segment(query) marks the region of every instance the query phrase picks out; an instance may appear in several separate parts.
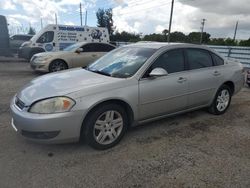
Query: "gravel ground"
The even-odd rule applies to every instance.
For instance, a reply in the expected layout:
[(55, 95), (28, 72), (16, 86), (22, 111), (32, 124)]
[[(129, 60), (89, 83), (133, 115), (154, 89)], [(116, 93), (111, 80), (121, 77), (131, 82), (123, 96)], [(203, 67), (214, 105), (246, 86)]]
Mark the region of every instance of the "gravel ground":
[(213, 116), (202, 110), (161, 120), (131, 129), (118, 146), (105, 151), (96, 151), (83, 144), (49, 145), (36, 144), (25, 140), (15, 133), (10, 124), (9, 100), (25, 83), (40, 75), (31, 71), (27, 63), (0, 63), (0, 173), (0, 187), (22, 187), (26, 188), (33, 187), (127, 187), (212, 187), (250, 187), (250, 88), (245, 88), (233, 98), (231, 106), (227, 113), (221, 116)]

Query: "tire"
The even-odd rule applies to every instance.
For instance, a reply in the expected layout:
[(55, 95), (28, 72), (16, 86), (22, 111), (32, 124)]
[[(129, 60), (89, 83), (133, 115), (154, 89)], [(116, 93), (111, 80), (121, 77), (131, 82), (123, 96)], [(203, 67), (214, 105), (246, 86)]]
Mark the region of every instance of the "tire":
[(68, 69), (68, 65), (62, 60), (58, 60), (60, 59), (56, 60), (55, 60), (50, 63), (49, 68), (49, 72), (55, 72)]
[(208, 110), (211, 114), (218, 115), (224, 114), (227, 110), (230, 105), (231, 102), (232, 92), (229, 86), (225, 85), (222, 85), (217, 92), (212, 104), (209, 108)]
[(125, 111), (120, 105), (114, 104), (105, 104), (101, 106), (100, 106), (91, 112), (85, 120), (83, 126), (84, 126), (82, 134), (87, 144), (96, 149), (101, 150), (107, 149), (112, 147), (119, 143), (126, 131), (128, 126), (128, 119), (127, 115)]

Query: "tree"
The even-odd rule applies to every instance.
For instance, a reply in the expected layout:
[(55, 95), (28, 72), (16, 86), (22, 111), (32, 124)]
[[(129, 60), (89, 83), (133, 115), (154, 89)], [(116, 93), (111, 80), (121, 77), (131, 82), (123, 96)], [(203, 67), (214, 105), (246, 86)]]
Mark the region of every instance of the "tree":
[(163, 38), (165, 37), (164, 36), (160, 34), (152, 33), (154, 34), (145, 35), (143, 39), (145, 41), (152, 41), (163, 42), (167, 40)]
[[(201, 33), (199, 32), (191, 32), (187, 37), (188, 42), (195, 43), (200, 43), (200, 41)], [(208, 43), (210, 39), (210, 36), (212, 36), (208, 33), (204, 32), (203, 34), (203, 38), (202, 43)]]
[(184, 33), (176, 31), (172, 33), (171, 34), (170, 42), (186, 42), (187, 38), (187, 37)]
[(167, 40), (167, 34), (170, 32), (166, 29), (165, 28), (162, 32), (162, 33), (164, 36), (165, 40)]
[(250, 46), (250, 38), (247, 40), (242, 40), (239, 42), (239, 46)]
[(36, 33), (36, 32), (34, 28), (30, 26), (28, 33), (28, 34), (33, 35), (37, 34)]
[(105, 27), (107, 28), (110, 35), (112, 36), (114, 31), (113, 22), (113, 17), (112, 19), (113, 14), (112, 13), (112, 9), (110, 8), (108, 9), (98, 9), (97, 13), (96, 11), (97, 22), (97, 26), (100, 27)]
[(140, 35), (138, 34), (133, 33), (129, 33), (125, 31), (124, 31), (120, 33), (118, 32), (117, 32), (114, 34), (113, 35), (111, 38), (113, 38), (110, 40), (115, 41), (130, 42), (137, 42), (141, 40), (140, 37)]

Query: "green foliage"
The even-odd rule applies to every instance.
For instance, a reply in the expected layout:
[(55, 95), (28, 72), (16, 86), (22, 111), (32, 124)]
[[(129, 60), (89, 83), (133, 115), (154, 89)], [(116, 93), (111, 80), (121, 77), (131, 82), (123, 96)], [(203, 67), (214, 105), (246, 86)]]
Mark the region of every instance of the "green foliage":
[(239, 42), (239, 46), (250, 46), (250, 38), (247, 40), (243, 40)]
[(113, 17), (112, 10), (111, 8), (107, 9), (98, 9), (97, 13), (96, 11), (97, 22), (97, 26), (100, 27), (105, 27), (107, 28), (110, 35), (112, 36), (112, 35), (114, 31), (113, 24), (113, 20), (112, 15)]
[(186, 42), (187, 41), (187, 37), (184, 33), (175, 31), (176, 32), (171, 33), (170, 40), (170, 42)]
[(33, 35), (37, 34), (36, 33), (35, 29), (32, 27), (30, 27), (28, 33), (28, 34)]
[(137, 42), (141, 40), (140, 37), (140, 35), (138, 34), (133, 33), (129, 33), (125, 31), (124, 31), (120, 33), (118, 32), (117, 32), (112, 36), (111, 37), (111, 41), (115, 41), (130, 42)]
[(152, 33), (154, 34), (145, 35), (143, 39), (145, 41), (151, 41), (162, 42), (166, 41), (166, 37), (165, 39), (164, 35), (158, 34)]

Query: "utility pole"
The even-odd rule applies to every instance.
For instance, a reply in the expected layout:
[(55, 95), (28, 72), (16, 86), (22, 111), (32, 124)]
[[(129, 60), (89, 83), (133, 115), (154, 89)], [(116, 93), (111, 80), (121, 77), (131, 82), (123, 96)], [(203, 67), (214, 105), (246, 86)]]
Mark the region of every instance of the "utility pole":
[(233, 40), (235, 42), (237, 32), (238, 28), (238, 20), (236, 23), (234, 35)]
[(40, 21), (41, 26), (41, 30), (43, 27), (43, 22), (42, 17)]
[(55, 12), (55, 23), (57, 26), (57, 14)]
[(87, 11), (86, 9), (85, 18), (85, 27), (87, 24)]
[(200, 44), (202, 44), (203, 39), (203, 35), (205, 23), (206, 19), (202, 19), (201, 26), (201, 33), (200, 40)]
[(171, 29), (172, 23), (173, 12), (174, 4), (174, 0), (172, 0), (171, 10), (170, 15), (169, 27), (168, 34), (168, 38), (167, 39), (169, 44), (170, 40)]
[(80, 17), (81, 27), (82, 25), (82, 6), (80, 1)]

